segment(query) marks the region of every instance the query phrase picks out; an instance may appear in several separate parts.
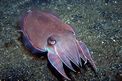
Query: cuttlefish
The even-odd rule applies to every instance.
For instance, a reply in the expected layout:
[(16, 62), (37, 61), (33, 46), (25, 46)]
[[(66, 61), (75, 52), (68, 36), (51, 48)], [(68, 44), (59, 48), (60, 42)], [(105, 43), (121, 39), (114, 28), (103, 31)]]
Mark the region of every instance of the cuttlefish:
[[(58, 17), (53, 14), (49, 12), (36, 10), (29, 10), (24, 16), (21, 20), (21, 31), (23, 35), (22, 36), (22, 40), (25, 46), (33, 52), (31, 53), (39, 53), (48, 51), (47, 52), (47, 56), (49, 61), (54, 68), (65, 78), (69, 80), (71, 79), (66, 75), (66, 74), (64, 70), (63, 64), (73, 71), (75, 71), (75, 70), (72, 65), (72, 63), (76, 65), (78, 67), (82, 67), (83, 64), (85, 65), (88, 61), (95, 70), (96, 68), (96, 66), (93, 60), (92, 59), (91, 55), (89, 51), (84, 42), (80, 41), (77, 40), (76, 37), (75, 33), (72, 27), (69, 25), (61, 21)], [(82, 63), (81, 59), (82, 60), (85, 61)]]

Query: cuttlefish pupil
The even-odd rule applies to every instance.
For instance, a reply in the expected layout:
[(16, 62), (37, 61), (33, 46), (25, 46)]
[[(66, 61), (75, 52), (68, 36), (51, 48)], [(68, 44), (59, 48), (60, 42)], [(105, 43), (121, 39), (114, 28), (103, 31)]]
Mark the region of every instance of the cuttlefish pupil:
[(56, 39), (55, 41), (54, 37), (49, 37), (47, 41), (48, 45), (55, 45), (56, 43)]

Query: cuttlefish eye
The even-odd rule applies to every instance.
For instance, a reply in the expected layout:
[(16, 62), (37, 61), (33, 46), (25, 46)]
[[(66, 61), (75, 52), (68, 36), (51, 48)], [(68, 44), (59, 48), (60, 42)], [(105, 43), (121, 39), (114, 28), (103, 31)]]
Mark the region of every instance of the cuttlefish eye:
[(56, 43), (56, 41), (54, 37), (49, 37), (47, 41), (48, 45), (55, 45)]

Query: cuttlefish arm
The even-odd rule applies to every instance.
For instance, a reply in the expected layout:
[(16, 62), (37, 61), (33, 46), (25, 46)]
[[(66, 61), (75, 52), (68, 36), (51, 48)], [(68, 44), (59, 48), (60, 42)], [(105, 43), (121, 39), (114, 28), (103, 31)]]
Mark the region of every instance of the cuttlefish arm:
[(83, 60), (86, 64), (88, 60), (90, 63), (94, 68), (95, 70), (96, 68), (96, 67), (92, 59), (89, 51), (85, 44), (82, 42), (77, 41), (75, 37), (73, 36), (75, 35), (70, 34), (68, 35), (63, 35), (58, 37), (54, 37), (52, 41), (49, 43), (53, 43), (51, 44), (48, 46), (47, 45), (48, 54), (48, 58), (50, 62), (54, 67), (61, 75), (69, 80), (69, 79), (65, 73), (65, 71), (64, 71), (62, 63), (63, 63), (70, 69), (74, 71), (75, 71), (73, 67), (72, 66), (71, 62), (75, 64), (77, 67), (82, 66), (83, 63), (81, 63), (81, 59), (83, 59)]
[(79, 46), (82, 53), (81, 52), (81, 57), (83, 60), (82, 56), (84, 56), (85, 59), (88, 59), (83, 61), (85, 61), (84, 65), (85, 63), (86, 65), (87, 61), (90, 63), (94, 70), (96, 70), (97, 69), (95, 64), (92, 58), (88, 48), (87, 47), (84, 42), (80, 41), (76, 41), (79, 43), (77, 44), (81, 46)]
[(61, 60), (58, 55), (58, 52), (55, 51), (57, 51), (54, 46), (55, 53), (51, 52), (50, 53), (51, 49), (48, 53), (48, 59), (49, 61), (56, 70), (64, 77), (69, 80), (70, 80), (70, 77), (69, 79), (65, 72), (63, 66), (63, 64)]

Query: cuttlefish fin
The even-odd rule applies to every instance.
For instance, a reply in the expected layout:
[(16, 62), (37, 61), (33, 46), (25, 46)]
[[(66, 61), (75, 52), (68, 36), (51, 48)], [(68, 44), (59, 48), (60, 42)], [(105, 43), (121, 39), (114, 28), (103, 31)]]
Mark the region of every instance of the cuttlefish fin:
[(69, 80), (71, 79), (69, 78), (68, 77), (65, 72), (63, 68), (63, 64), (59, 57), (57, 56), (59, 55), (48, 53), (48, 59), (49, 61), (56, 70), (64, 77)]
[(83, 57), (84, 55), (86, 59), (87, 59), (94, 69), (95, 70), (96, 70), (96, 66), (92, 58), (88, 48), (87, 47), (84, 42), (80, 41), (79, 40), (80, 48), (82, 51)]

